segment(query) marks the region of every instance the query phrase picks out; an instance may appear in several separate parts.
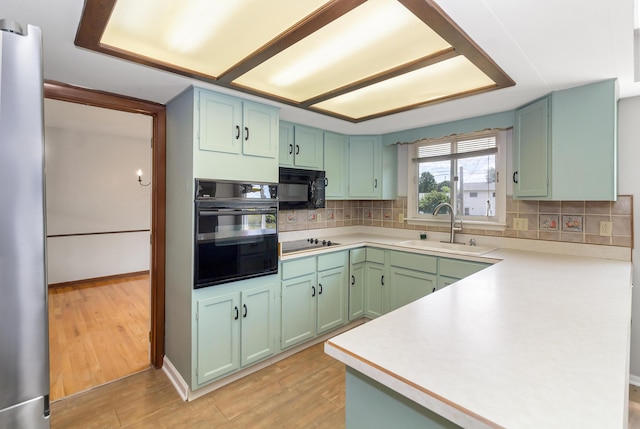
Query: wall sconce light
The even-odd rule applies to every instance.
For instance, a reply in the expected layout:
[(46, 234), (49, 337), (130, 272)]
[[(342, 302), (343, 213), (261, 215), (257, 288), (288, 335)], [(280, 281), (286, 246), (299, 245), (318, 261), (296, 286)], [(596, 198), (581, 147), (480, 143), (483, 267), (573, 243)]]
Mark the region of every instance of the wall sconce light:
[(146, 184), (143, 184), (142, 181), (141, 177), (142, 175), (142, 170), (140, 169), (137, 170), (138, 181), (141, 186), (148, 186), (152, 183), (150, 182)]

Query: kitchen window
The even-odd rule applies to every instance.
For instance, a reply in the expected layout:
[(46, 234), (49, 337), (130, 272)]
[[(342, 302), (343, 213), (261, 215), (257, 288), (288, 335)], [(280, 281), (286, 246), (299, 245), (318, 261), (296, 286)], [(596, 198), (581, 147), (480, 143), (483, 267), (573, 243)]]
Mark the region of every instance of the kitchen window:
[(506, 142), (511, 133), (504, 130), (491, 130), (472, 134), (454, 135), (437, 139), (425, 139), (415, 142), (409, 150), (408, 211), (409, 223), (438, 223), (449, 220), (448, 208), (442, 209), (436, 217), (432, 213), (437, 205), (444, 202), (451, 204), (457, 219), (461, 219), (466, 223), (477, 224), (477, 228), (494, 229), (503, 229), (505, 222), (505, 208), (506, 190), (505, 181), (506, 159), (505, 154)]

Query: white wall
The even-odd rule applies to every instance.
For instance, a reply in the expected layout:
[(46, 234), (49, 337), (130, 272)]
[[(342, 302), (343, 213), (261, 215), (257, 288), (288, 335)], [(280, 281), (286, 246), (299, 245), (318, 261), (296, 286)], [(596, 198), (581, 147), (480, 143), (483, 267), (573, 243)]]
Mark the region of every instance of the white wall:
[(49, 284), (148, 270), (150, 250), (149, 231), (150, 227), (151, 211), (151, 186), (143, 187), (138, 184), (136, 170), (142, 168), (145, 184), (150, 180), (151, 160), (151, 117), (131, 114), (69, 103), (47, 100), (45, 107), (45, 137), (48, 276)]
[(638, 232), (640, 228), (637, 227), (640, 214), (640, 170), (638, 165), (640, 161), (640, 97), (621, 99), (619, 105), (619, 190), (618, 194), (630, 194), (634, 196), (633, 210), (634, 214), (634, 239), (632, 255), (633, 265), (634, 290), (632, 304), (631, 352), (630, 361), (630, 372), (634, 383), (640, 382), (640, 292), (638, 282), (640, 278), (640, 238)]

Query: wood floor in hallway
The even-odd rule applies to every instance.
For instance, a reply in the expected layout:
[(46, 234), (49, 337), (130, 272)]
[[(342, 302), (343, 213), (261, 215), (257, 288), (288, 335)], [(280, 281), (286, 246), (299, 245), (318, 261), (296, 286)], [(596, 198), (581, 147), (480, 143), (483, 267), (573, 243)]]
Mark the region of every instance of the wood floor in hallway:
[(144, 274), (108, 280), (96, 281), (49, 289), (50, 397), (53, 401), (150, 368), (148, 332), (150, 312), (149, 275)]

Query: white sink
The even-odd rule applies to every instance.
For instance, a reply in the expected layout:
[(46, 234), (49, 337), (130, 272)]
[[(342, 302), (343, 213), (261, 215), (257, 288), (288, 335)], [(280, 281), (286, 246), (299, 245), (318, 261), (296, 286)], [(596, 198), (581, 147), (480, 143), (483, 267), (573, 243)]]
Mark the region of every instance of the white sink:
[(409, 240), (398, 243), (398, 245), (417, 249), (432, 250), (442, 252), (470, 255), (481, 255), (497, 249), (494, 247), (472, 246), (461, 243), (455, 243), (420, 240)]

